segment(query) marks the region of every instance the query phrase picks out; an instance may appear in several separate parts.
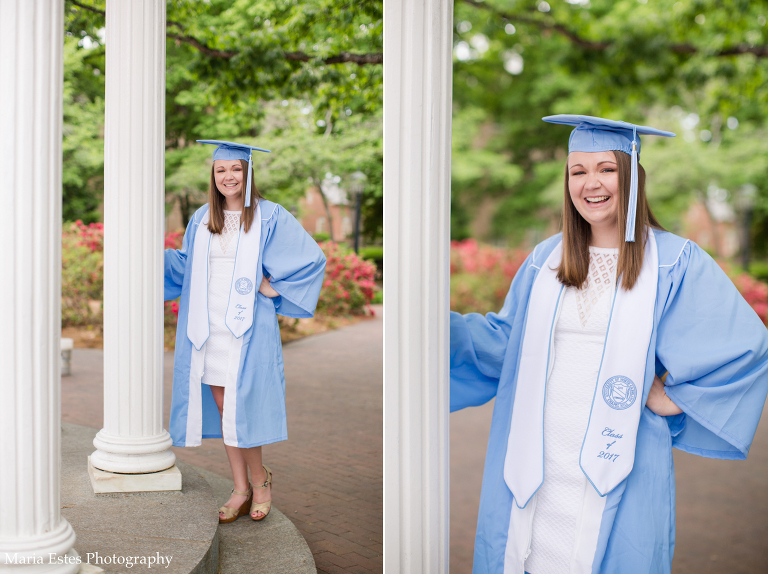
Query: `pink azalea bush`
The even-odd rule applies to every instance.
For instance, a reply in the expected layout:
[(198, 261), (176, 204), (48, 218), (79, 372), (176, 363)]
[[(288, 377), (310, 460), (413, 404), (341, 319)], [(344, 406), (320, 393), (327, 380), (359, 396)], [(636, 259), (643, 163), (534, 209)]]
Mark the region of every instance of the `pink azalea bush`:
[(103, 263), (103, 223), (84, 225), (80, 220), (64, 226), (62, 237), (62, 297), (61, 304), (62, 326), (74, 326), (101, 325), (102, 319)]
[(333, 316), (344, 315), (358, 315), (363, 314), (373, 298), (376, 287), (375, 281), (376, 265), (363, 259), (356, 254), (331, 241), (319, 243), (327, 259), (324, 282), (321, 291), (316, 312)]
[(70, 225), (70, 231), (78, 237), (77, 246), (87, 247), (92, 252), (103, 251), (104, 228), (103, 223), (99, 222), (91, 223), (86, 226), (80, 219)]
[[(103, 223), (93, 223), (86, 225), (80, 220), (64, 225), (62, 236), (62, 326), (96, 326), (101, 327), (103, 318), (103, 259), (104, 227)], [(165, 330), (175, 333), (178, 311), (178, 301), (165, 302)], [(165, 248), (180, 248), (184, 231), (166, 232), (165, 241)]]
[(165, 249), (180, 249), (182, 245), (184, 233), (183, 229), (178, 231), (166, 232), (165, 237), (164, 245)]
[(513, 250), (481, 244), (472, 238), (461, 241), (451, 241), (451, 287), (450, 300), (451, 310), (463, 313), (477, 312), (484, 313), (501, 309), (513, 278), (527, 256), (525, 252), (518, 250)]
[[(480, 244), (473, 239), (451, 242), (451, 310), (463, 313), (477, 312), (483, 314), (492, 311), (496, 312), (501, 309), (513, 278), (526, 256), (524, 252), (511, 250)], [(730, 277), (741, 294), (763, 322), (768, 324), (768, 285), (743, 272), (735, 272), (726, 262), (719, 262), (721, 266)]]
[[(101, 328), (103, 319), (103, 255), (104, 227), (102, 223), (83, 224), (81, 220), (64, 226), (62, 238), (62, 326), (90, 326)], [(333, 242), (325, 242), (320, 244), (328, 260), (324, 282), (317, 308), (318, 313), (334, 316), (359, 315), (365, 312), (374, 296), (376, 289), (375, 278), (376, 268), (373, 263), (366, 261)], [(173, 346), (179, 311), (179, 301), (165, 301), (164, 310), (165, 340), (167, 348)], [(173, 231), (165, 234), (165, 248), (180, 249), (183, 239), (183, 231)]]

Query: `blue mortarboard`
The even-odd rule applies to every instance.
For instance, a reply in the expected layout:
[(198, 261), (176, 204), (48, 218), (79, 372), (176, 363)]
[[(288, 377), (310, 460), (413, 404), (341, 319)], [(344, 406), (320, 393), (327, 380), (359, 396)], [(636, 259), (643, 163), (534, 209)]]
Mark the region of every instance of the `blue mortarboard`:
[(639, 135), (654, 135), (666, 137), (675, 137), (675, 133), (659, 130), (651, 127), (639, 126), (625, 122), (581, 115), (556, 115), (542, 118), (545, 122), (575, 126), (569, 138), (569, 153), (575, 151), (584, 152), (623, 151), (631, 156), (631, 171), (630, 190), (625, 241), (634, 243), (635, 237), (635, 215), (636, 211), (638, 178), (637, 159), (641, 144)]
[(248, 170), (245, 197), (245, 208), (250, 206), (250, 193), (252, 182), (252, 151), (254, 150), (269, 153), (271, 151), (253, 146), (231, 142), (214, 140), (197, 140), (198, 143), (210, 144), (219, 146), (213, 151), (213, 160), (235, 160), (240, 159), (248, 161)]

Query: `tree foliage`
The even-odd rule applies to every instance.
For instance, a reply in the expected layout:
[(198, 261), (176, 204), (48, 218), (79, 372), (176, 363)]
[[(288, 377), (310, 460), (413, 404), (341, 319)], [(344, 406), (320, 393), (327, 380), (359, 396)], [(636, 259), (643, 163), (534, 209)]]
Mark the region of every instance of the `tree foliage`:
[(98, 210), (101, 201), (103, 186), (103, 140), (104, 106), (103, 89), (99, 91), (98, 86), (103, 84), (94, 74), (94, 70), (101, 73), (98, 67), (91, 68), (86, 62), (87, 52), (78, 48), (78, 40), (68, 35), (64, 43), (64, 65), (65, 69), (63, 97), (63, 168), (62, 172), (63, 194), (63, 219), (69, 221), (80, 219), (88, 223), (101, 219)]
[(460, 146), (485, 153), (483, 163), (488, 171), (503, 173), (513, 167), (520, 168), (518, 181), (501, 184), (486, 177), (466, 186), (466, 171), (460, 162), (453, 162), (453, 231), (455, 238), (466, 237), (482, 206), (495, 197), (485, 239), (516, 242), (531, 230), (540, 230), (559, 213), (563, 195), (563, 172), (568, 132), (566, 128), (541, 122), (542, 116), (565, 113), (608, 117), (675, 131), (680, 136), (672, 141), (653, 142), (653, 138), (644, 138), (641, 160), (649, 174), (648, 191), (664, 225), (679, 229), (681, 216), (691, 199), (704, 197), (711, 188), (727, 190), (728, 201), (735, 201), (744, 183), (759, 187), (754, 239), (765, 249), (768, 212), (768, 167), (765, 160), (768, 105), (768, 5), (764, 2), (697, 0), (576, 0), (561, 1), (497, 0), (457, 0), (455, 5), (454, 66), (454, 159)]
[[(216, 139), (249, 143), (272, 149), (273, 154), (254, 154), (257, 187), (270, 199), (293, 206), (308, 185), (330, 173), (343, 179), (356, 170), (368, 175), (363, 214), (365, 230), (372, 239), (381, 234), (382, 157), (381, 146), (382, 68), (382, 3), (347, 3), (336, 0), (208, 0), (169, 0), (167, 4), (166, 53), (166, 197), (169, 209), (177, 201), (185, 217), (205, 201), (210, 177), (210, 147), (195, 144), (195, 139)], [(105, 29), (104, 0), (67, 0), (65, 10), (68, 51), (64, 75), (73, 101), (65, 100), (65, 148), (73, 151), (68, 165), (71, 185), (65, 188), (65, 219), (94, 220), (102, 191), (103, 149), (104, 48), (110, 34)], [(67, 131), (67, 117), (71, 118), (71, 131)]]

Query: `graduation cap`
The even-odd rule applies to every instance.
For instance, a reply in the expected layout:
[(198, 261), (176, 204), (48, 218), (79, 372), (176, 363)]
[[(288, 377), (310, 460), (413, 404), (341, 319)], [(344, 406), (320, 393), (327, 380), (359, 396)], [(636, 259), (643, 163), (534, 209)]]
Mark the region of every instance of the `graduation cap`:
[(195, 140), (199, 143), (210, 144), (219, 146), (213, 151), (213, 160), (234, 160), (239, 159), (248, 161), (248, 170), (245, 197), (245, 207), (249, 207), (250, 203), (252, 170), (252, 151), (254, 150), (262, 152), (271, 153), (271, 151), (253, 146), (231, 142), (214, 140)]
[(581, 115), (565, 115), (544, 116), (543, 121), (559, 124), (575, 126), (569, 138), (569, 153), (574, 151), (585, 152), (618, 151), (624, 152), (631, 156), (631, 168), (630, 191), (625, 239), (626, 242), (635, 242), (635, 218), (637, 199), (638, 176), (637, 159), (641, 144), (639, 135), (654, 135), (666, 137), (675, 137), (675, 133), (659, 130), (651, 127), (639, 126), (626, 122)]

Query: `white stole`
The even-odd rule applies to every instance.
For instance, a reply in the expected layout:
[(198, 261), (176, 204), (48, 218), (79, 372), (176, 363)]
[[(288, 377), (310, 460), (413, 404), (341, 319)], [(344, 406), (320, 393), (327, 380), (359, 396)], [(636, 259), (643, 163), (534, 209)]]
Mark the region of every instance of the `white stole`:
[[(257, 202), (252, 226), (246, 234), (242, 223), (240, 227), (233, 276), (225, 319), (225, 323), (236, 339), (240, 338), (252, 325), (258, 287), (256, 283), (258, 271), (261, 233), (261, 210)], [(193, 251), (187, 335), (197, 351), (201, 350), (210, 334), (208, 312), (209, 251), (211, 236), (208, 226), (210, 209), (204, 216), (196, 232)]]
[[(603, 356), (593, 397), (591, 413), (580, 456), (581, 469), (600, 496), (604, 496), (625, 479), (633, 467), (637, 432), (641, 411), (647, 359), (652, 331), (658, 280), (658, 254), (653, 231), (649, 230), (641, 273), (633, 289), (627, 292), (618, 283), (605, 340)], [(555, 270), (561, 261), (562, 243), (548, 257), (534, 282), (528, 307), (503, 476), (519, 508), (525, 507), (544, 481), (544, 444), (543, 427), (547, 380), (550, 373), (555, 321), (561, 300), (562, 286), (557, 280)]]

